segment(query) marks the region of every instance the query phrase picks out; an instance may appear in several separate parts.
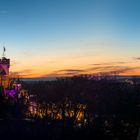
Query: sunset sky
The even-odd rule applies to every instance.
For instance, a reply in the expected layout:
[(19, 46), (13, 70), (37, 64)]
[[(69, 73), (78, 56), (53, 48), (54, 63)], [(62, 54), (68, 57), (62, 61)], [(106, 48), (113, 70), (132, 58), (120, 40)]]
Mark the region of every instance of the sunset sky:
[(43, 77), (68, 76), (79, 74), (85, 74), (114, 73), (122, 75), (140, 75), (140, 0), (0, 0), (0, 51), (2, 55), (4, 45), (6, 48), (6, 56), (11, 59), (11, 67), (10, 71), (13, 73), (18, 73), (23, 77)]

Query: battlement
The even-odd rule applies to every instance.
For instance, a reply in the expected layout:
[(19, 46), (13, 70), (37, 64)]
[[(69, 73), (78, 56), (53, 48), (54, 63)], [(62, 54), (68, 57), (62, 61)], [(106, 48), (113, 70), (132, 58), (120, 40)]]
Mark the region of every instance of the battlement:
[(7, 68), (10, 68), (10, 59), (8, 59), (4, 57), (3, 56), (1, 60), (0, 58), (0, 65), (7, 65)]

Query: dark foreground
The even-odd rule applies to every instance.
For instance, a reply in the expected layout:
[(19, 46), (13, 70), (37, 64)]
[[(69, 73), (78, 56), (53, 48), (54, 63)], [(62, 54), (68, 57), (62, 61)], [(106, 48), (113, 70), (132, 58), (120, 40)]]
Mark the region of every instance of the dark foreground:
[(18, 140), (25, 139), (34, 139), (36, 138), (40, 140), (79, 140), (83, 139), (88, 140), (114, 140), (136, 140), (137, 138), (138, 132), (138, 128), (136, 125), (128, 124), (128, 123), (123, 126), (124, 125), (119, 125), (119, 124), (111, 128), (103, 126), (101, 126), (101, 123), (96, 122), (95, 124), (90, 126), (86, 126), (82, 128), (75, 127), (75, 128), (60, 121), (52, 121), (48, 123), (46, 120), (18, 120), (14, 119), (12, 120), (1, 120), (0, 123), (0, 134), (1, 138), (8, 139), (20, 139)]
[[(73, 77), (71, 78), (62, 78), (55, 81), (49, 82), (39, 82), (23, 83), (23, 87), (20, 93), (16, 96), (12, 97), (5, 95), (1, 86), (0, 97), (0, 119), (0, 129), (0, 138), (7, 139), (16, 139), (20, 140), (22, 139), (26, 140), (27, 139), (52, 140), (82, 140), (80, 139), (89, 140), (138, 140), (138, 134), (140, 138), (140, 81), (136, 79), (129, 80), (125, 81), (121, 80), (105, 78), (101, 79), (89, 77)], [(24, 89), (28, 89), (28, 94), (26, 93)], [(29, 119), (22, 119), (27, 118)]]

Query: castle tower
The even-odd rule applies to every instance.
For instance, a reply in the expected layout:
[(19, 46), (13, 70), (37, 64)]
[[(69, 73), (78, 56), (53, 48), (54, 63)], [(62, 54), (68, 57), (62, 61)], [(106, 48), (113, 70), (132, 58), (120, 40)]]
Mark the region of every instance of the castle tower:
[(3, 50), (3, 54), (1, 59), (0, 60), (0, 85), (2, 85), (5, 89), (9, 87), (9, 73), (10, 63), (10, 59), (7, 59), (5, 56), (5, 52), (6, 50), (4, 46)]

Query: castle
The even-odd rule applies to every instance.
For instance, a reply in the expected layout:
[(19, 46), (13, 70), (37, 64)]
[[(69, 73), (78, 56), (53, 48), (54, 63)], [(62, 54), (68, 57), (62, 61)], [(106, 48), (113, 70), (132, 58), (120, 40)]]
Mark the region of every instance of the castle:
[(4, 87), (4, 89), (10, 88), (9, 87), (9, 83), (10, 85), (9, 78), (9, 73), (10, 63), (10, 59), (8, 59), (4, 57), (3, 56), (0, 60), (0, 85)]
[(1, 59), (0, 60), (0, 86), (4, 89), (4, 93), (8, 95), (13, 96), (20, 91), (21, 87), (21, 84), (19, 80), (15, 79), (14, 80), (10, 79), (9, 68), (10, 70), (10, 59), (6, 58), (5, 56), (5, 52), (6, 50), (4, 46), (3, 50), (3, 54)]

